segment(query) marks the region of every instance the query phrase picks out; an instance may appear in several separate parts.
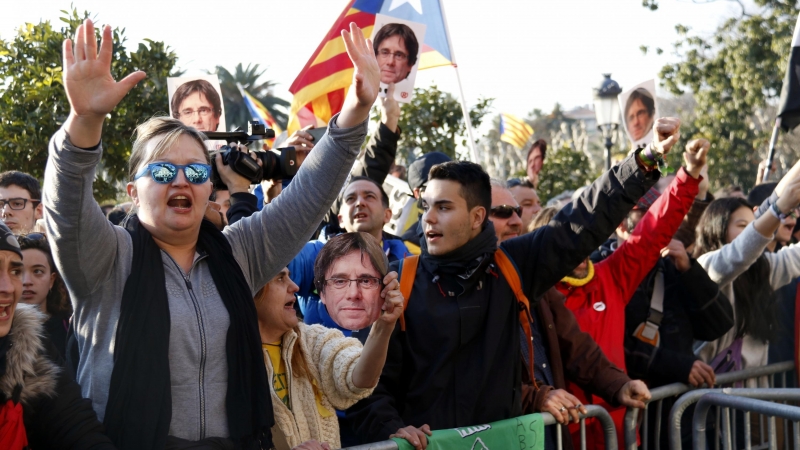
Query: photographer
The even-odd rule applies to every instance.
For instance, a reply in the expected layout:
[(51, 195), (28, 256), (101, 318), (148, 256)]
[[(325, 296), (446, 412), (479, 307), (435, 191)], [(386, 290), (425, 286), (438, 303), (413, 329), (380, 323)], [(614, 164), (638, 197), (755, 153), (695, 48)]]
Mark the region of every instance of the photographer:
[[(351, 171), (351, 177), (367, 177), (373, 180), (379, 185), (383, 184), (395, 160), (398, 144), (402, 131), (398, 124), (401, 112), (400, 104), (394, 99), (395, 84), (389, 84), (387, 96), (380, 99), (380, 123), (371, 135), (363, 153), (357, 159)], [(298, 153), (298, 162), (302, 163), (301, 154), (307, 154), (313, 150), (315, 144), (313, 138), (306, 129), (296, 131), (287, 141), (284, 146), (294, 146)], [(341, 199), (337, 198), (329, 211), (324, 218), (322, 234), (326, 236), (332, 236), (345, 231), (339, 225), (337, 216), (341, 206)], [(265, 197), (264, 202), (268, 202)]]
[(66, 123), (51, 139), (44, 194), (48, 232), (53, 238), (53, 255), (71, 293), (79, 352), (78, 377), (85, 397), (89, 397), (114, 444), (123, 449), (187, 447), (194, 440), (212, 448), (271, 448), (271, 428), (274, 422), (253, 297), (307, 241), (335, 197), (363, 141), (370, 108), (378, 94), (379, 78), (377, 63), (360, 29), (354, 24), (341, 34), (355, 67), (353, 83), (340, 114), (331, 118), (328, 135), (294, 179), (295, 187), (260, 212), (220, 231), (203, 219), (211, 192), (209, 159), (200, 132), (172, 118), (153, 118), (139, 126), (131, 154), (128, 190), (137, 211), (124, 228), (113, 226), (104, 218), (92, 196), (92, 183), (102, 150), (101, 135), (104, 119), (145, 74), (137, 71), (116, 83), (110, 72), (112, 50), (111, 27), (105, 26), (99, 55), (93, 25), (88, 19), (78, 30), (75, 43), (65, 40), (63, 82), (72, 109)]
[[(364, 152), (357, 159), (350, 173), (352, 177), (367, 177), (375, 181), (379, 186), (383, 184), (394, 162), (401, 130), (398, 124), (401, 111), (399, 103), (393, 98), (394, 84), (391, 84), (386, 98), (380, 98), (381, 117), (379, 125), (370, 136)], [(232, 191), (230, 200), (231, 208), (226, 216), (228, 223), (232, 224), (262, 208), (280, 194), (284, 186), (281, 180), (265, 180), (250, 194), (244, 191), (235, 196)], [(283, 143), (284, 147), (293, 146), (297, 153), (297, 163), (300, 168), (305, 159), (315, 146), (315, 140), (309, 130), (313, 128), (309, 126), (295, 132)], [(338, 216), (342, 200), (338, 197), (324, 218), (321, 233), (322, 237), (329, 237), (346, 231), (339, 225)], [(286, 180), (287, 186), (290, 180)]]

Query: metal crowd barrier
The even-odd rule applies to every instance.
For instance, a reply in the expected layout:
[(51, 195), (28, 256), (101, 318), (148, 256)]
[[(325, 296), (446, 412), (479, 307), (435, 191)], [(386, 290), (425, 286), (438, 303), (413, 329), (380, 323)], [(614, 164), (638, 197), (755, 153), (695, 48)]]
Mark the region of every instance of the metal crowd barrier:
[[(644, 410), (641, 430), (641, 448), (637, 444), (637, 424), (639, 416), (639, 409), (633, 408), (628, 408), (623, 422), (626, 450), (649, 450), (649, 425), (648, 416), (651, 404), (655, 404), (656, 423), (653, 431), (656, 450), (660, 450), (661, 424), (663, 417), (662, 406), (663, 400), (672, 397), (676, 397), (687, 392), (698, 389), (687, 384), (681, 383), (668, 384), (651, 390), (651, 399), (647, 404)], [(780, 386), (785, 387), (787, 374), (795, 369), (793, 360), (779, 363), (721, 374), (716, 377), (717, 386), (728, 385), (737, 382), (769, 376), (769, 387), (775, 387), (775, 375), (780, 375), (781, 382)], [(678, 442), (678, 448), (680, 448), (680, 442)]]
[[(749, 428), (750, 418), (750, 412), (768, 416), (768, 449), (773, 450), (777, 449), (776, 416), (793, 422), (794, 449), (800, 448), (800, 407), (786, 405), (762, 400), (719, 393), (707, 393), (700, 398), (695, 409), (693, 420), (693, 450), (706, 450), (707, 445), (706, 434), (707, 415), (712, 406), (723, 409), (724, 413), (723, 433), (723, 447), (727, 450), (735, 448), (735, 431), (732, 432), (729, 410), (744, 410), (744, 418), (745, 432), (744, 443), (747, 450), (751, 449)], [(784, 447), (788, 444), (785, 440)], [(800, 389), (792, 389), (799, 392)]]
[[(721, 389), (697, 389), (680, 397), (674, 405), (670, 414), (669, 434), (670, 438), (670, 449), (675, 450), (682, 450), (681, 435), (681, 419), (687, 408), (696, 403), (704, 396), (712, 394), (726, 396), (735, 396), (771, 401), (800, 401), (800, 389), (782, 388), (725, 388)], [(722, 411), (723, 415), (717, 414), (718, 422), (723, 422), (722, 427), (728, 437), (736, 435), (735, 420), (732, 428), (728, 411)], [(750, 438), (750, 431), (749, 414), (746, 414), (748, 422), (744, 422), (745, 445), (749, 448)], [(696, 408), (694, 413), (696, 418), (698, 412)], [(763, 430), (760, 434), (763, 440)]]
[[(586, 450), (587, 446), (586, 438), (585, 421), (586, 418), (597, 418), (602, 425), (605, 437), (606, 450), (613, 450), (618, 448), (616, 429), (614, 425), (613, 420), (608, 413), (603, 407), (595, 405), (585, 405), (588, 414), (580, 414), (581, 450)], [(398, 450), (397, 444), (391, 440), (356, 446), (350, 447), (343, 450)], [(561, 430), (561, 425), (557, 423), (551, 414), (545, 412), (541, 414), (545, 426), (556, 426), (556, 446), (558, 450), (562, 450), (563, 446)]]

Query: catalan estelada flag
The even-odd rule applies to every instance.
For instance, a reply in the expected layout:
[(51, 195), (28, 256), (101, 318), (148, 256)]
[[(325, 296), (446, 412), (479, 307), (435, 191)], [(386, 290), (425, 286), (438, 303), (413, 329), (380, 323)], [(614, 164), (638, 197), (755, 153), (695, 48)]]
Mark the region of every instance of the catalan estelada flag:
[(523, 148), (534, 133), (532, 127), (522, 120), (515, 116), (503, 112), (500, 116), (500, 140), (510, 144), (519, 149)]
[[(243, 98), (243, 100), (253, 120), (257, 120), (274, 130), (276, 136), (283, 132), (280, 126), (264, 105), (257, 99), (246, 91), (238, 82), (237, 85)], [(274, 142), (274, 138), (266, 140), (271, 147)]]
[(331, 117), (340, 111), (347, 91), (352, 81), (354, 68), (345, 49), (341, 34), (342, 30), (349, 30), (349, 24), (354, 21), (368, 38), (372, 33), (376, 14), (381, 14), (427, 25), (418, 70), (454, 64), (441, 5), (439, 0), (351, 0), (288, 90), (294, 95), (292, 102), (287, 132), (291, 133), (307, 125), (318, 127), (326, 126)]

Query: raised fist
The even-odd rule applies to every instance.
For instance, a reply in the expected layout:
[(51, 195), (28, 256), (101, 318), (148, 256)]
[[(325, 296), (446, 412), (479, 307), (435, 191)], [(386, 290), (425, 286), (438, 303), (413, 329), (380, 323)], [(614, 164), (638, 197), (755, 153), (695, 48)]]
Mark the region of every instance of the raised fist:
[(666, 156), (674, 145), (677, 143), (680, 138), (680, 119), (671, 117), (660, 118), (654, 123), (653, 130), (654, 139), (652, 145), (655, 152), (661, 154), (662, 156)]

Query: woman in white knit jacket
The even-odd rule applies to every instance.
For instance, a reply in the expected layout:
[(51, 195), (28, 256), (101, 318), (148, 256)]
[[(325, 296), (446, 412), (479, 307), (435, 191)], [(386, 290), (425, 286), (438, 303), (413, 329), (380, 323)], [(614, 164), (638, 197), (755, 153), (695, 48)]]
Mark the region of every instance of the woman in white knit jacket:
[(356, 338), (347, 338), (338, 330), (318, 325), (306, 325), (299, 322), (294, 309), (295, 295), (298, 289), (286, 268), (256, 295), (255, 300), (267, 371), (272, 387), (271, 391), (275, 422), (272, 430), (275, 447), (279, 450), (294, 448), (319, 449), (340, 447), (339, 425), (334, 409), (344, 410), (371, 394), (379, 379), (386, 357), (389, 339), (403, 308), (403, 298), (399, 291), (396, 272), (388, 273), (388, 262), (379, 242), (371, 235), (356, 232), (343, 234), (330, 239), (318, 256), (315, 266), (315, 282), (321, 298), (328, 308), (338, 307), (344, 310), (343, 314), (367, 314), (376, 308), (383, 310), (374, 324), (364, 347)]
[[(708, 342), (697, 355), (705, 362), (711, 362), (719, 354), (727, 350), (738, 338), (742, 336), (741, 359), (741, 369), (767, 365), (769, 339), (775, 319), (775, 306), (774, 291), (800, 275), (800, 245), (787, 246), (775, 253), (764, 252), (781, 223), (781, 218), (792, 212), (800, 202), (800, 163), (781, 180), (775, 191), (779, 197), (770, 210), (756, 219), (752, 208), (746, 201), (736, 198), (726, 198), (715, 200), (706, 210), (697, 227), (698, 235), (694, 255), (709, 274), (710, 278), (717, 282), (734, 307), (735, 325), (730, 331), (716, 341)], [(751, 388), (756, 386), (755, 381), (747, 383)]]

